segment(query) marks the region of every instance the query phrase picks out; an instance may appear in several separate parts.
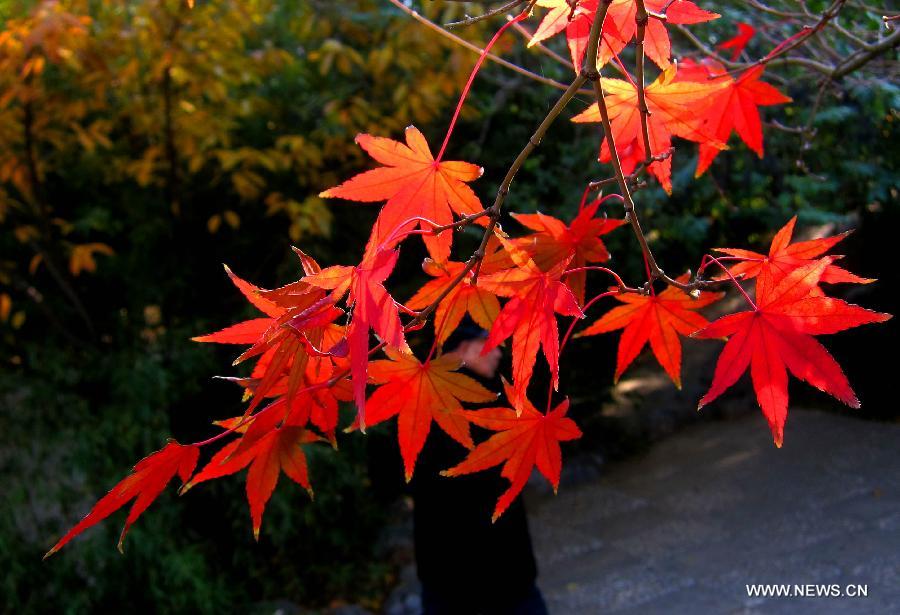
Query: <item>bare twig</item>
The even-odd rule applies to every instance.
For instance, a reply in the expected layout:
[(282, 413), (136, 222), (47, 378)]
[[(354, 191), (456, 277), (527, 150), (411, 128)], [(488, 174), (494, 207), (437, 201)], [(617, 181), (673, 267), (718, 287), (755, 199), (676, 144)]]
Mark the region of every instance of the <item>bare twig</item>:
[[(495, 16), (511, 10), (530, 0), (510, 0), (506, 4), (490, 10), (481, 15), (475, 16), (467, 16), (465, 19), (444, 24), (444, 28), (451, 29), (471, 25), (478, 22), (489, 19)], [(531, 0), (532, 5), (537, 1)]]
[[(388, 0), (396, 7), (414, 19), (440, 35), (479, 55), (483, 53), (483, 49), (448, 31), (407, 6), (398, 0)], [(567, 85), (528, 70), (493, 54), (488, 53), (485, 58), (540, 83), (562, 90), (567, 90)]]

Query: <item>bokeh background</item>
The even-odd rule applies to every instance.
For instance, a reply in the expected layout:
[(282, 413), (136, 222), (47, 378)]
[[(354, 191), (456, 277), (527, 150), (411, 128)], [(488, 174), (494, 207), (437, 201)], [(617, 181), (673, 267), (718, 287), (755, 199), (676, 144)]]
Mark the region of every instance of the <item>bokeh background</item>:
[[(289, 246), (298, 245), (324, 263), (354, 264), (376, 213), (375, 207), (326, 204), (316, 194), (369, 164), (352, 139), (360, 131), (395, 137), (411, 122), (438, 141), (475, 58), (379, 0), (198, 0), (193, 10), (180, 0), (62, 0), (55, 2), (4, 0), (0, 2), (0, 562), (3, 612), (248, 612), (284, 603), (317, 609), (352, 602), (377, 610), (398, 574), (384, 547), (384, 529), (403, 508), (373, 487), (367, 440), (357, 434), (342, 437), (340, 454), (324, 447), (309, 455), (317, 501), (284, 481), (267, 509), (259, 544), (253, 542), (241, 479), (217, 481), (180, 499), (170, 489), (131, 531), (123, 557), (114, 549), (123, 515), (115, 515), (47, 563), (40, 560), (46, 549), (140, 458), (173, 436), (184, 442), (209, 435), (209, 421), (240, 413), (240, 391), (212, 375), (230, 373), (230, 351), (192, 343), (188, 338), (226, 325), (252, 313), (221, 270), (226, 262), (240, 275), (268, 288), (296, 278), (299, 269)], [(841, 246), (849, 269), (882, 282), (852, 290), (851, 301), (897, 313), (896, 228), (900, 91), (890, 73), (847, 77), (817, 116), (814, 145), (805, 151), (796, 133), (766, 130), (766, 158), (759, 160), (741, 144), (719, 157), (708, 174), (694, 181), (693, 146), (678, 150), (672, 198), (653, 187), (640, 193), (655, 249), (668, 268), (695, 266), (703, 250), (720, 244), (764, 248), (774, 231), (796, 212), (804, 225), (831, 223), (860, 229)], [(508, 165), (558, 94), (490, 63), (481, 72), (450, 147), (451, 158), (476, 161), (487, 169), (476, 190), (489, 199)], [(584, 184), (604, 173), (595, 161), (599, 133), (561, 121), (520, 172), (508, 202), (515, 211), (543, 211), (564, 218), (576, 209)], [(607, 335), (575, 345), (563, 364), (562, 390), (573, 396), (575, 417), (588, 428), (581, 448), (614, 459), (644, 448), (654, 427), (596, 414), (611, 385), (616, 337)], [(863, 419), (897, 421), (892, 363), (875, 352), (896, 340), (895, 324), (837, 337), (829, 343), (863, 400)], [(803, 76), (786, 68), (774, 80), (797, 104), (767, 113), (786, 125), (802, 125), (815, 93)], [(531, 51), (511, 32), (498, 44), (498, 53), (542, 75), (565, 81), (567, 69)], [(641, 275), (632, 239), (625, 232), (608, 236), (616, 268), (633, 280)], [(390, 288), (401, 300), (412, 293), (423, 253), (408, 249)], [(460, 3), (424, 2), (423, 14), (440, 23), (463, 16)], [(792, 400), (835, 409), (825, 396), (792, 385)], [(460, 34), (482, 44), (491, 33), (479, 23)], [(723, 41), (731, 25), (713, 23), (697, 29)], [(738, 2), (725, 7), (733, 20), (753, 21)]]

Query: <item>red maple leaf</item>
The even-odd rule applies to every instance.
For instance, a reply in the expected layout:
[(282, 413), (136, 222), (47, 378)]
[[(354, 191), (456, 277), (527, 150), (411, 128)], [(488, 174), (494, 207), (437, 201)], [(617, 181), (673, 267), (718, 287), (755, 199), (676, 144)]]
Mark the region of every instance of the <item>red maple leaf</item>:
[[(792, 243), (791, 240), (797, 219), (795, 215), (774, 235), (768, 255), (742, 249), (718, 248), (715, 251), (743, 260), (729, 269), (733, 276), (743, 276), (743, 279), (751, 279), (761, 275), (772, 276), (774, 284), (795, 269), (803, 266), (818, 258), (850, 234), (850, 230), (834, 236)], [(819, 283), (853, 283), (868, 284), (876, 280), (861, 277), (833, 264), (828, 264), (820, 278)]]
[[(719, 148), (725, 147), (723, 143), (702, 128), (704, 116), (700, 110), (714, 93), (726, 87), (728, 83), (716, 81), (705, 82), (681, 81), (677, 79), (677, 68), (673, 64), (645, 89), (645, 96), (650, 113), (648, 120), (648, 130), (652, 157), (670, 150), (673, 135)], [(648, 157), (644, 147), (636, 87), (631, 82), (615, 79), (602, 79), (614, 139), (624, 174), (629, 174)], [(671, 193), (671, 157), (649, 164), (649, 170), (658, 180), (667, 193)], [(601, 121), (598, 105), (594, 103), (588, 109), (574, 117), (572, 121), (580, 123)], [(608, 145), (605, 138), (601, 146), (599, 160), (605, 163), (611, 160)]]
[[(434, 313), (434, 327), (438, 345), (442, 345), (458, 326), (464, 316), (467, 312), (475, 322), (484, 329), (490, 329), (500, 311), (499, 301), (495, 295), (481, 287), (479, 283), (471, 284), (472, 276), (470, 272), (463, 281), (453, 286), (449, 292), (439, 303)], [(451, 261), (441, 264), (427, 258), (423, 263), (423, 269), (432, 279), (425, 283), (406, 304), (410, 309), (418, 310), (423, 309), (435, 301), (446, 288), (453, 284), (465, 267), (464, 263)], [(482, 273), (489, 273), (492, 269), (482, 264)]]
[(757, 281), (755, 309), (725, 316), (695, 333), (695, 337), (710, 339), (730, 336), (718, 360), (711, 387), (699, 404), (699, 408), (713, 401), (734, 384), (749, 366), (757, 399), (771, 429), (776, 446), (781, 447), (788, 406), (787, 372), (855, 408), (860, 404), (840, 366), (813, 336), (834, 333), (864, 324), (887, 321), (890, 315), (867, 310), (840, 300), (810, 293), (815, 289), (831, 260), (828, 257), (799, 266), (775, 284), (770, 277), (760, 277)]
[[(636, 19), (637, 5), (636, 0), (613, 0), (608, 10), (606, 21), (612, 20), (618, 33), (618, 40), (613, 40), (607, 49), (601, 49), (600, 60), (603, 65), (623, 50), (628, 43), (636, 36), (637, 26)], [(645, 6), (648, 11), (659, 13), (665, 11), (666, 23), (686, 25), (705, 22), (720, 18), (719, 14), (703, 10), (689, 0), (645, 0)], [(650, 18), (646, 26), (644, 42), (645, 54), (662, 69), (667, 69), (671, 64), (671, 43), (664, 23), (658, 19)]]
[(122, 551), (124, 539), (130, 527), (161, 493), (176, 474), (184, 481), (188, 480), (196, 465), (199, 453), (197, 447), (189, 445), (185, 446), (170, 440), (165, 447), (149, 455), (137, 463), (130, 474), (112, 488), (108, 494), (98, 501), (88, 514), (56, 543), (47, 553), (44, 559), (58, 551), (73, 538), (88, 528), (98, 523), (129, 502), (134, 500), (119, 539), (118, 548)]
[[(263, 398), (286, 393), (291, 396), (302, 386), (310, 360), (324, 353), (342, 352), (341, 347), (334, 341), (324, 350), (325, 332), (342, 313), (321, 289), (302, 280), (271, 291), (259, 288), (241, 279), (226, 267), (226, 271), (234, 283), (246, 298), (270, 317), (251, 319), (211, 334), (193, 338), (193, 341), (251, 345), (235, 360), (235, 364), (259, 356), (251, 380), (242, 380), (248, 392), (253, 394), (254, 398), (247, 410), (247, 415), (256, 408)], [(318, 273), (321, 267), (311, 258), (298, 250), (306, 276)]]
[(213, 333), (192, 338), (193, 341), (209, 343), (240, 344), (254, 344), (259, 338), (263, 336), (276, 319), (284, 313), (284, 309), (261, 295), (262, 289), (240, 278), (226, 265), (225, 270), (231, 281), (247, 299), (251, 303), (268, 317), (264, 318), (255, 318), (235, 324)]
[(358, 408), (360, 424), (365, 428), (365, 389), (367, 378), (369, 332), (370, 328), (388, 345), (395, 348), (406, 348), (406, 343), (397, 305), (383, 285), (394, 269), (398, 258), (398, 251), (390, 249), (382, 249), (367, 253), (359, 266), (333, 266), (305, 278), (305, 282), (323, 289), (332, 290), (332, 298), (336, 302), (349, 292), (348, 305), (352, 306), (352, 317), (347, 329), (351, 367), (351, 376), (355, 400)]
[[(614, 295), (623, 305), (612, 309), (589, 327), (578, 334), (579, 337), (600, 334), (624, 328), (619, 344), (615, 377), (616, 382), (648, 342), (658, 361), (678, 388), (681, 389), (681, 342), (678, 335), (688, 336), (710, 323), (696, 311), (720, 299), (725, 293), (703, 293), (697, 300), (675, 287), (669, 287), (657, 295), (643, 295), (624, 293)], [(681, 276), (678, 281), (686, 281), (688, 276)]]
[(573, 420), (565, 416), (570, 403), (566, 399), (546, 414), (541, 413), (523, 396), (519, 395), (508, 383), (504, 382), (507, 397), (515, 409), (505, 408), (490, 408), (463, 412), (471, 423), (498, 432), (475, 447), (461, 463), (440, 473), (451, 477), (482, 471), (503, 463), (501, 475), (510, 481), (511, 485), (498, 499), (492, 518), (496, 520), (509, 506), (525, 485), (535, 466), (557, 491), (563, 461), (559, 442), (577, 439), (583, 434)]
[[(237, 430), (246, 432), (245, 436), (224, 446), (210, 459), (209, 463), (182, 488), (182, 493), (202, 482), (233, 474), (250, 465), (246, 481), (246, 490), (252, 521), (254, 538), (258, 540), (263, 513), (282, 472), (306, 489), (309, 495), (313, 496), (303, 445), (322, 440), (321, 436), (301, 426), (296, 426), (290, 418), (279, 426), (274, 425), (279, 415), (269, 408), (278, 408), (274, 404), (248, 422), (244, 422)], [(237, 418), (219, 423), (226, 428), (234, 428), (243, 419)], [(258, 435), (248, 443), (247, 436), (254, 432), (255, 427)]]
[(737, 22), (738, 34), (732, 38), (723, 42), (716, 47), (719, 49), (731, 49), (731, 60), (736, 61), (756, 32), (755, 28), (747, 23)]
[(547, 272), (543, 272), (525, 252), (510, 241), (498, 235), (505, 250), (516, 267), (485, 276), (478, 283), (485, 289), (509, 300), (503, 307), (490, 332), (482, 353), (487, 353), (512, 335), (512, 369), (514, 386), (519, 392), (524, 393), (530, 381), (539, 348), (542, 348), (549, 367), (554, 388), (558, 383), (559, 336), (555, 313), (571, 316), (584, 316), (573, 293), (560, 279), (569, 260), (562, 261)]
[[(453, 222), (453, 213), (467, 215), (480, 212), (483, 208), (478, 198), (467, 184), (481, 176), (483, 168), (466, 162), (435, 160), (425, 138), (417, 128), (410, 126), (406, 128), (406, 145), (388, 138), (359, 134), (355, 141), (377, 161), (385, 165), (359, 174), (337, 186), (321, 192), (320, 197), (334, 197), (365, 202), (387, 201), (380, 212), (372, 233), (367, 251), (394, 245), (403, 232), (419, 227), (430, 231), (432, 224), (419, 220), (406, 222), (414, 217), (422, 217), (438, 225), (444, 225)], [(439, 263), (449, 259), (452, 237), (450, 233), (423, 236), (430, 255)]]
[[(567, 44), (575, 71), (580, 70), (586, 50), (589, 34), (598, 5), (598, 0), (584, 0), (578, 3), (573, 10), (572, 5), (566, 0), (538, 0), (537, 5), (551, 10), (544, 17), (528, 43), (528, 47), (535, 45), (563, 31), (566, 32)], [(618, 44), (621, 39), (613, 21), (607, 18), (602, 28), (601, 49), (608, 48), (610, 44)]]
[[(789, 103), (792, 99), (784, 95), (772, 86), (759, 80), (764, 70), (765, 66), (758, 66), (745, 71), (736, 79), (724, 78), (725, 87), (713, 94), (710, 103), (704, 110), (705, 122), (704, 127), (717, 141), (726, 142), (734, 130), (748, 147), (761, 158), (763, 157), (763, 141), (762, 126), (758, 107)], [(699, 157), (695, 174), (698, 177), (706, 171), (721, 149), (702, 142), (699, 147)], [(724, 67), (720, 66), (718, 70), (713, 69), (712, 75), (724, 73)]]
[(421, 363), (414, 355), (387, 349), (388, 360), (371, 361), (369, 365), (369, 379), (381, 386), (372, 393), (367, 404), (367, 420), (373, 425), (398, 415), (398, 437), (407, 482), (412, 477), (417, 457), (425, 443), (433, 420), (452, 438), (468, 449), (474, 448), (467, 419), (460, 402), (479, 403), (495, 400), (497, 396), (470, 377), (455, 371), (461, 366), (458, 358), (449, 354)]
[[(541, 213), (531, 214), (511, 214), (518, 222), (536, 232), (514, 241), (515, 245), (525, 249), (542, 271), (549, 271), (558, 263), (570, 258), (569, 267), (573, 269), (582, 267), (589, 263), (607, 262), (610, 255), (601, 237), (628, 222), (622, 219), (597, 218), (595, 215), (600, 204), (599, 200), (583, 208), (568, 226), (561, 220)], [(566, 276), (566, 283), (575, 295), (579, 303), (584, 305), (586, 271), (579, 271)]]
[[(598, 0), (585, 0), (577, 4), (574, 10), (568, 0), (538, 0), (537, 5), (550, 9), (527, 45), (532, 46), (565, 30), (573, 65), (578, 71), (583, 60), (591, 27), (599, 4)], [(602, 32), (602, 37), (598, 57), (600, 66), (604, 65), (623, 50), (637, 32), (635, 19), (637, 6), (635, 0), (613, 0), (608, 9)], [(694, 24), (717, 19), (720, 15), (702, 10), (689, 0), (645, 0), (646, 9), (659, 13), (665, 6), (666, 22), (676, 24)], [(645, 54), (664, 70), (670, 65), (671, 47), (667, 31), (663, 23), (656, 19), (649, 19), (645, 33)]]

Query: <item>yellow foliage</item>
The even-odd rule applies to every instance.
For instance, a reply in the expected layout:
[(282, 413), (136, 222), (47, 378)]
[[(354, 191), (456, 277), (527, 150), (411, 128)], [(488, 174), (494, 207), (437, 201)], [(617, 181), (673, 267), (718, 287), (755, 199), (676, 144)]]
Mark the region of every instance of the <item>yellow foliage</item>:
[[(10, 0), (12, 18), (0, 24), (0, 228), (20, 243), (23, 251), (12, 266), (35, 274), (41, 266), (66, 259), (72, 276), (97, 270), (96, 255), (113, 256), (113, 249), (103, 241), (110, 228), (75, 216), (78, 209), (57, 196), (68, 192), (46, 187), (71, 172), (72, 161), (90, 161), (90, 173), (77, 178), (95, 191), (170, 200), (156, 211), (179, 214), (199, 205), (209, 233), (246, 226), (254, 208), (284, 219), (286, 233), (294, 243), (308, 236), (329, 236), (333, 215), (317, 194), (366, 163), (352, 137), (360, 132), (397, 136), (408, 124), (426, 125), (443, 116), (467, 76), (475, 58), (396, 11), (392, 16), (383, 0), (348, 0), (318, 3), (277, 0), (139, 0), (100, 3), (90, 0)], [(461, 3), (425, 3), (421, 8), (431, 20), (450, 21), (464, 15)], [(10, 294), (0, 294), (0, 320), (23, 323), (24, 312), (12, 313)], [(210, 200), (192, 202), (192, 194), (215, 194), (218, 211), (206, 209)], [(481, 40), (484, 25), (468, 29), (466, 35)]]
[(84, 271), (92, 272), (96, 271), (97, 265), (94, 256), (96, 254), (103, 254), (109, 256), (113, 256), (114, 252), (110, 246), (102, 243), (89, 243), (87, 244), (74, 245), (71, 250), (69, 260), (69, 269), (72, 275), (77, 276)]
[(10, 296), (6, 293), (2, 293), (0, 296), (0, 321), (5, 322), (9, 319), (12, 307), (12, 301)]

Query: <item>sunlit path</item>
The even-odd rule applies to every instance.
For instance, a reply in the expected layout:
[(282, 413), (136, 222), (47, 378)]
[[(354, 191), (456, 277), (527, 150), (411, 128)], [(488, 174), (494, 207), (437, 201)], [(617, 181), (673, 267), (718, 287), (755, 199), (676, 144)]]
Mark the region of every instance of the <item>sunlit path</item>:
[[(609, 468), (603, 477), (591, 483), (561, 488), (559, 496), (530, 501), (531, 525), (538, 554), (541, 584), (552, 613), (877, 613), (900, 612), (900, 425), (864, 421), (833, 414), (791, 409), (784, 448), (776, 450), (762, 418), (755, 414), (738, 420), (693, 426), (656, 445), (647, 455)], [(749, 597), (746, 584), (836, 585), (843, 593), (848, 585), (867, 585), (868, 597)], [(803, 591), (835, 591), (804, 587)]]

